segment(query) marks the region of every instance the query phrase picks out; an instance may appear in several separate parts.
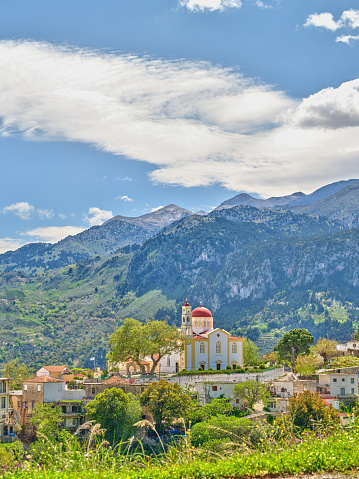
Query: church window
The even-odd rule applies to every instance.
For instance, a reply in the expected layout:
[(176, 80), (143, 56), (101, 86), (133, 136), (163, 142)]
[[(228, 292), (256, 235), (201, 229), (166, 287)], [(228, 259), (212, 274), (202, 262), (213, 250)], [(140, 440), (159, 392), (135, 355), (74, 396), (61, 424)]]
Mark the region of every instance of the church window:
[(204, 343), (200, 343), (200, 353), (205, 353), (205, 344)]
[(219, 340), (216, 344), (216, 353), (221, 353), (221, 343)]
[(232, 343), (232, 353), (237, 353), (237, 344), (236, 343)]

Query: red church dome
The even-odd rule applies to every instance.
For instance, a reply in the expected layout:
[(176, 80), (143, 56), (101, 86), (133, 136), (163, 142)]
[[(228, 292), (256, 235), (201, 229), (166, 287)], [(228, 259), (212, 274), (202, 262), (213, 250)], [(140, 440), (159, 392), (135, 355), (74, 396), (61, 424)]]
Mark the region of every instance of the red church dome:
[(185, 306), (187, 307), (191, 305), (189, 304), (187, 300), (184, 305)]
[(212, 318), (212, 313), (206, 308), (202, 307), (202, 304), (201, 306), (197, 308), (192, 311), (192, 318)]

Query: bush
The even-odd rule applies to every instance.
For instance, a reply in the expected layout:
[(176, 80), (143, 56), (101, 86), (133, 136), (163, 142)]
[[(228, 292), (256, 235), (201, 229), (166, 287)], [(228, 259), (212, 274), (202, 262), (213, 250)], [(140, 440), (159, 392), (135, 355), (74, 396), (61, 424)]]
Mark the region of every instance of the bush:
[(263, 363), (259, 365), (259, 369), (263, 370), (266, 369), (265, 363), (264, 365)]
[(226, 397), (221, 399), (212, 399), (210, 403), (203, 405), (193, 412), (191, 419), (193, 425), (200, 422), (206, 421), (216, 416), (230, 416), (234, 414), (234, 409), (230, 402)]
[(315, 429), (316, 423), (320, 421), (323, 426), (327, 426), (340, 423), (340, 417), (338, 412), (334, 409), (332, 405), (327, 406), (322, 398), (318, 394), (307, 391), (304, 392), (289, 399), (289, 410), (293, 419), (294, 425), (304, 429)]
[(25, 452), (21, 442), (17, 441), (10, 444), (0, 444), (0, 468), (4, 467), (14, 465), (15, 462), (21, 461), (24, 457)]
[(231, 366), (228, 365), (226, 368), (226, 370), (232, 370)]
[(243, 440), (252, 444), (257, 444), (263, 436), (263, 433), (261, 429), (255, 427), (251, 421), (243, 418), (238, 418), (231, 416), (219, 415), (205, 421), (195, 424), (192, 429), (191, 437), (193, 446), (197, 447), (201, 446), (213, 450), (214, 446), (218, 445), (218, 442), (223, 443), (231, 443)]

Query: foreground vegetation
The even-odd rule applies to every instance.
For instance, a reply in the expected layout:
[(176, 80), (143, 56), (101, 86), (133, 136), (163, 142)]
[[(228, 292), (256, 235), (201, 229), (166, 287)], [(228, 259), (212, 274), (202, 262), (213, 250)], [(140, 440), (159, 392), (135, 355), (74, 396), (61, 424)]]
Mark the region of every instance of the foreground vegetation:
[(49, 449), (53, 462), (41, 465), (30, 462), (11, 470), (3, 470), (3, 475), (18, 478), (43, 478), (56, 477), (70, 479), (79, 477), (85, 479), (92, 477), (96, 472), (96, 477), (105, 478), (115, 477), (132, 479), (191, 478), (226, 478), (307, 473), (322, 472), (350, 472), (359, 468), (359, 429), (357, 426), (345, 431), (333, 431), (329, 433), (305, 433), (301, 436), (274, 440), (273, 436), (268, 435), (254, 448), (243, 442), (241, 449), (227, 458), (210, 455), (206, 451), (192, 447), (190, 437), (177, 447), (151, 458), (137, 445), (131, 446), (135, 449), (131, 452), (129, 442), (121, 455), (103, 447), (80, 450), (71, 450), (71, 447), (62, 451)]

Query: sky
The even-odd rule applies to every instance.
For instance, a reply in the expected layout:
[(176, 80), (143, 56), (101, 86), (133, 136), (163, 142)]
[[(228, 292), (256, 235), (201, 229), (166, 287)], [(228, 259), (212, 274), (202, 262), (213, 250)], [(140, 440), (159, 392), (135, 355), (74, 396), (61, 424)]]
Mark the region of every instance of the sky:
[(138, 216), (172, 203), (193, 211), (211, 209), (241, 191), (265, 198), (301, 191), (309, 193), (326, 184), (343, 179), (358, 178), (359, 122), (359, 8), (354, 0), (177, 0), (63, 0), (59, 2), (44, 0), (4, 0), (0, 6), (0, 253), (34, 241), (55, 242), (68, 235), (102, 223), (115, 215)]

